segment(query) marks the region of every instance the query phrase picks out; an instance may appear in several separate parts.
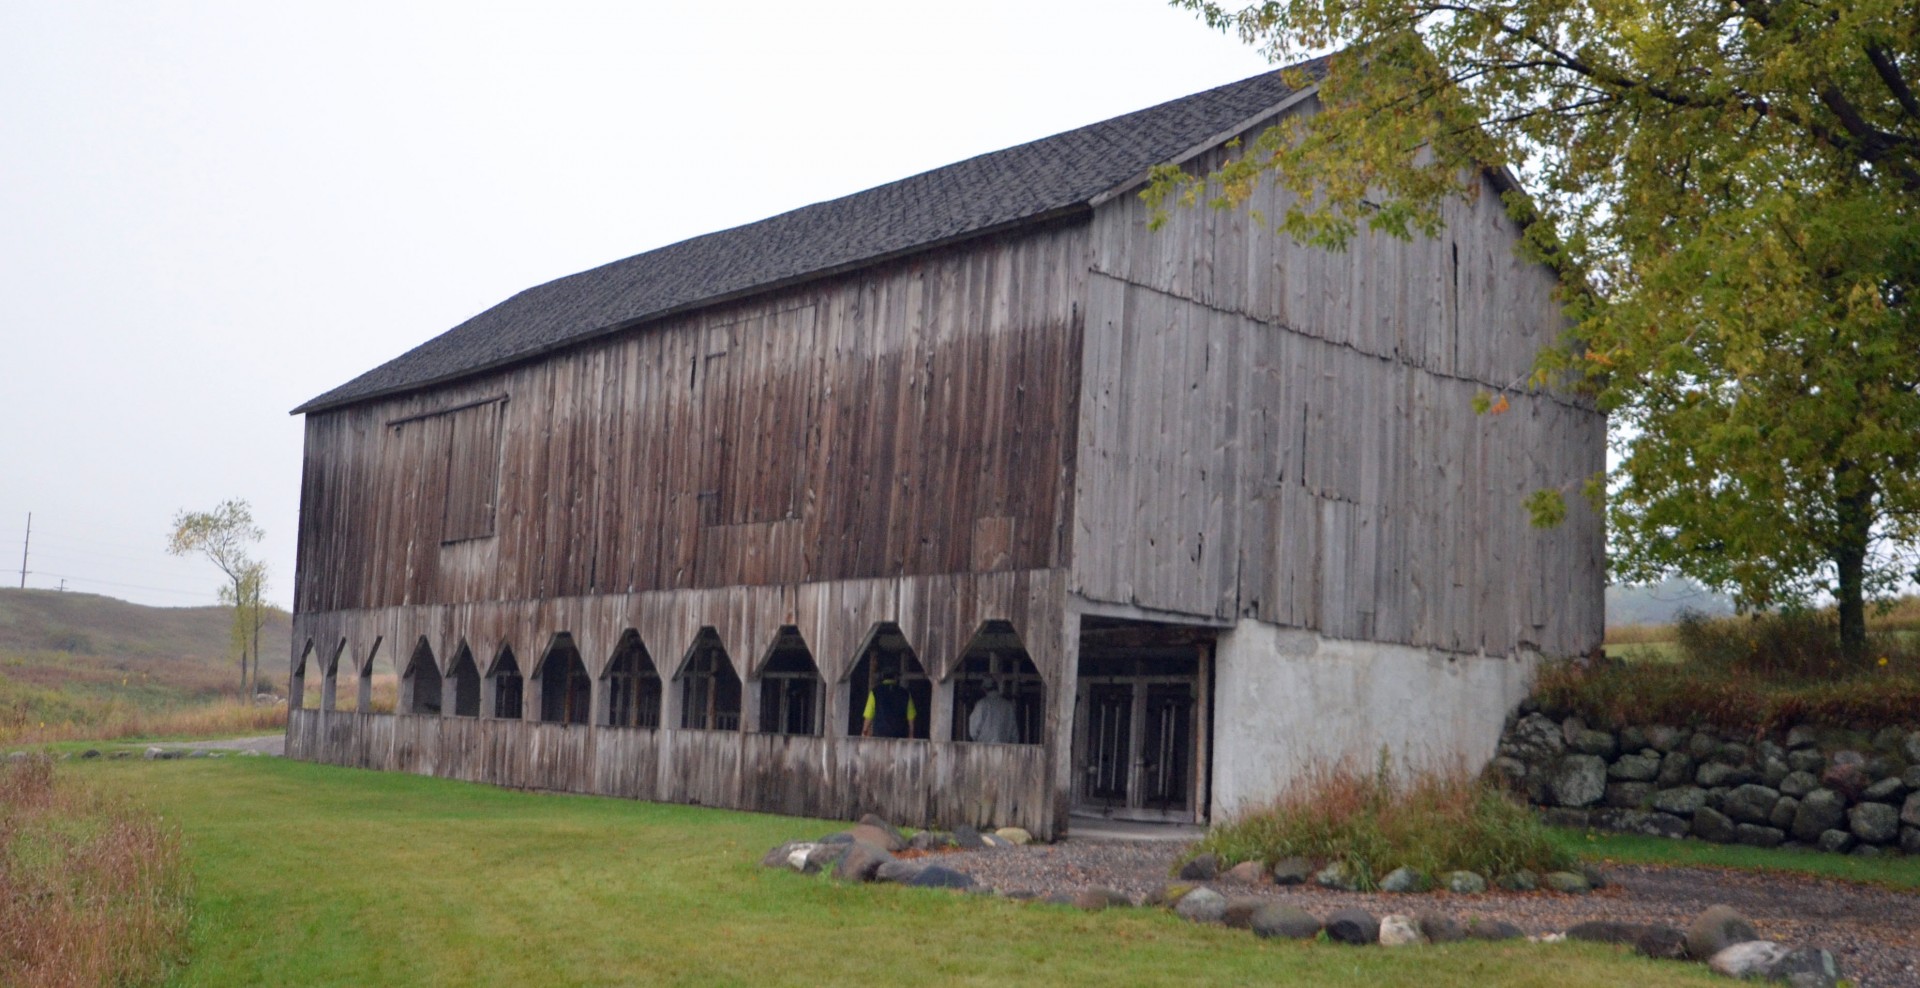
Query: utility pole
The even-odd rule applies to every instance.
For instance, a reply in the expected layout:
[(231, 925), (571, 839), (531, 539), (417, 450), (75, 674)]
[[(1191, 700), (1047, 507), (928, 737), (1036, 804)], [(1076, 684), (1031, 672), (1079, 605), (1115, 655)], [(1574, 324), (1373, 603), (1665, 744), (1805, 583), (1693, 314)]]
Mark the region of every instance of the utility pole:
[(26, 585), (26, 578), (28, 574), (28, 552), (30, 547), (31, 527), (32, 516), (30, 511), (27, 517), (26, 534), (23, 543), (23, 551), (20, 575), (20, 588), (24, 589)]

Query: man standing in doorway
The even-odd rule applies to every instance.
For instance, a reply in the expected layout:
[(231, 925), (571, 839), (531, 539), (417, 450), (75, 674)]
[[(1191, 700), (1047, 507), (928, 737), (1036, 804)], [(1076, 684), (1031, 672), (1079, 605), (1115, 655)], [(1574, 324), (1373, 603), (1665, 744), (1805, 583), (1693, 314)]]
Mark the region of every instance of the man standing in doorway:
[(988, 678), (983, 687), (984, 695), (974, 706), (968, 721), (969, 735), (972, 741), (983, 743), (1019, 743), (1017, 717), (1013, 703), (1000, 692), (997, 682)]
[(892, 675), (888, 675), (869, 692), (864, 711), (864, 724), (861, 732), (863, 737), (911, 738), (917, 717), (917, 710), (910, 694)]

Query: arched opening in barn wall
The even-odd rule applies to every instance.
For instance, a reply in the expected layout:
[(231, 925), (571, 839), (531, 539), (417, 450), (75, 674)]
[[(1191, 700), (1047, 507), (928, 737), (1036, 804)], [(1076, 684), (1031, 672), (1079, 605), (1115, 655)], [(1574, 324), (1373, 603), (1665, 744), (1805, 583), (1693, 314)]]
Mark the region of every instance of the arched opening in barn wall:
[(571, 633), (563, 632), (555, 635), (547, 653), (533, 673), (533, 677), (538, 683), (541, 722), (584, 725), (590, 723), (591, 681)]
[(305, 682), (309, 659), (315, 651), (315, 642), (309, 638), (305, 643), (294, 667), (289, 674), (289, 708), (294, 709), (317, 709), (317, 702), (310, 704), (306, 701)]
[(707, 627), (702, 629), (689, 649), (675, 682), (680, 692), (680, 728), (699, 730), (738, 730), (740, 726), (741, 700), (741, 682), (715, 630)]
[(442, 678), (427, 639), (423, 636), (418, 640), (401, 677), (402, 708), (406, 713), (439, 715), (441, 711)]
[(1009, 621), (992, 620), (981, 623), (953, 673), (953, 740), (986, 743), (1040, 744), (1042, 740), (1045, 720), (1045, 685), (1032, 659)]
[(924, 739), (929, 738), (932, 704), (932, 683), (900, 628), (889, 621), (875, 625), (848, 678), (848, 735)]
[(607, 726), (655, 729), (659, 727), (663, 694), (661, 680), (650, 653), (635, 630), (627, 629), (620, 638), (603, 675), (608, 693)]
[(487, 676), (487, 683), (491, 691), (490, 716), (496, 719), (516, 720), (523, 718), (524, 683), (523, 676), (510, 646), (502, 645)]
[(385, 637), (376, 635), (363, 662), (355, 654), (356, 670), (356, 699), (354, 709), (359, 712), (384, 712), (384, 710), (377, 711), (373, 696), (375, 662)]
[(481, 677), (469, 647), (463, 640), (458, 647), (448, 676), (454, 683), (454, 703), (453, 716), (478, 717), (480, 712)]
[[(347, 641), (343, 638), (336, 642), (332, 648), (325, 650), (322, 665), (322, 680), (319, 701), (319, 709), (329, 711), (337, 709), (338, 690), (338, 674), (340, 657), (347, 648)], [(304, 682), (302, 688), (304, 692)]]
[(783, 626), (759, 672), (760, 692), (760, 732), (769, 734), (816, 735), (822, 733), (825, 696), (819, 671), (809, 648), (795, 626)]

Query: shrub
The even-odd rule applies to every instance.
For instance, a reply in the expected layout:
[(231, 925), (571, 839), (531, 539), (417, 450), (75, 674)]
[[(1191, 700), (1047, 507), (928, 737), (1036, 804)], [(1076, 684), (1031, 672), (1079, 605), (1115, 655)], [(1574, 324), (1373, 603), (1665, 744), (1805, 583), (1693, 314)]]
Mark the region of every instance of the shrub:
[[(1675, 625), (1675, 638), (1686, 660), (1699, 668), (1737, 672), (1782, 679), (1824, 680), (1869, 670), (1850, 664), (1840, 652), (1836, 615), (1831, 611), (1790, 610), (1727, 618), (1706, 618), (1694, 613), (1683, 614)], [(1884, 629), (1869, 637), (1869, 666), (1877, 666), (1880, 661), (1908, 663), (1920, 656), (1905, 634)]]
[(1768, 677), (1738, 669), (1703, 664), (1607, 663), (1585, 667), (1567, 662), (1543, 667), (1533, 695), (1539, 708), (1553, 715), (1575, 714), (1595, 726), (1618, 727), (1630, 724), (1663, 723), (1678, 726), (1707, 725), (1759, 735), (1798, 725), (1862, 730), (1913, 723), (1920, 706), (1920, 669), (1909, 659), (1830, 680)]
[(1461, 771), (1418, 776), (1408, 781), (1396, 781), (1385, 758), (1371, 774), (1345, 765), (1314, 770), (1291, 785), (1273, 804), (1215, 827), (1192, 851), (1213, 853), (1226, 862), (1257, 860), (1270, 865), (1285, 857), (1297, 856), (1322, 864), (1341, 861), (1367, 890), (1394, 868), (1409, 866), (1434, 875), (1453, 870), (1471, 870), (1491, 877), (1523, 869), (1550, 871), (1571, 867), (1574, 857), (1555, 843), (1535, 815), (1499, 786)]
[(159, 984), (184, 947), (190, 896), (188, 872), (177, 835), (146, 814), (55, 775), (51, 761), (42, 757), (0, 763), (0, 984), (30, 988)]

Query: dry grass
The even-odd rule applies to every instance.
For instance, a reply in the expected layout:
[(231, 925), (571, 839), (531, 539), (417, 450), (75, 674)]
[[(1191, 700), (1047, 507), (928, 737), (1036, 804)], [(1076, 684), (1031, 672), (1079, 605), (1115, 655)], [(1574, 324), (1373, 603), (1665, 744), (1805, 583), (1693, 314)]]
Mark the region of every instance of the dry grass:
[(69, 988), (158, 984), (183, 952), (189, 912), (190, 878), (177, 833), (128, 805), (55, 775), (51, 761), (43, 757), (0, 763), (0, 983), (19, 988)]
[(1706, 724), (1729, 730), (1764, 734), (1797, 725), (1865, 730), (1912, 723), (1920, 706), (1920, 670), (1890, 666), (1827, 681), (1775, 679), (1727, 668), (1706, 668), (1690, 663), (1613, 663), (1589, 669), (1561, 663), (1543, 668), (1534, 695), (1542, 709), (1559, 714), (1576, 714), (1594, 725), (1613, 727), (1631, 723), (1661, 723), (1682, 726)]
[(1674, 626), (1670, 624), (1636, 624), (1607, 627), (1603, 643), (1608, 646), (1647, 644), (1673, 641), (1675, 634)]
[[(1882, 607), (1868, 606), (1867, 621), (1871, 632), (1910, 634), (1920, 631), (1920, 595), (1907, 595), (1884, 603)], [(1681, 621), (1670, 624), (1638, 624), (1610, 627), (1605, 630), (1604, 644), (1610, 646), (1673, 642), (1678, 640)], [(1705, 624), (1735, 626), (1752, 619), (1746, 617), (1705, 618)], [(1828, 608), (1812, 612), (1818, 619), (1830, 622), (1837, 621), (1837, 611)]]
[(1502, 789), (1463, 771), (1423, 775), (1397, 782), (1384, 762), (1371, 773), (1344, 766), (1318, 769), (1295, 781), (1271, 806), (1215, 827), (1196, 847), (1229, 862), (1259, 860), (1269, 864), (1293, 855), (1318, 863), (1344, 862), (1363, 888), (1371, 888), (1392, 869), (1408, 865), (1434, 877), (1451, 870), (1471, 870), (1490, 877), (1525, 869), (1548, 871), (1569, 867), (1575, 862), (1531, 812)]
[[(371, 694), (371, 701), (365, 712), (390, 713), (396, 709), (399, 692), (399, 677), (392, 673), (374, 673)], [(358, 679), (343, 676), (336, 682), (335, 709), (341, 711), (354, 711), (358, 709)], [(303, 709), (318, 710), (321, 705), (323, 682), (318, 676), (310, 676), (305, 686), (302, 705)]]
[(115, 701), (78, 702), (73, 715), (66, 719), (49, 721), (24, 708), (0, 709), (0, 745), (13, 746), (63, 741), (88, 740), (106, 741), (155, 737), (201, 737), (285, 731), (287, 717), (285, 705), (257, 706), (233, 700), (223, 700), (195, 706), (153, 710)]

